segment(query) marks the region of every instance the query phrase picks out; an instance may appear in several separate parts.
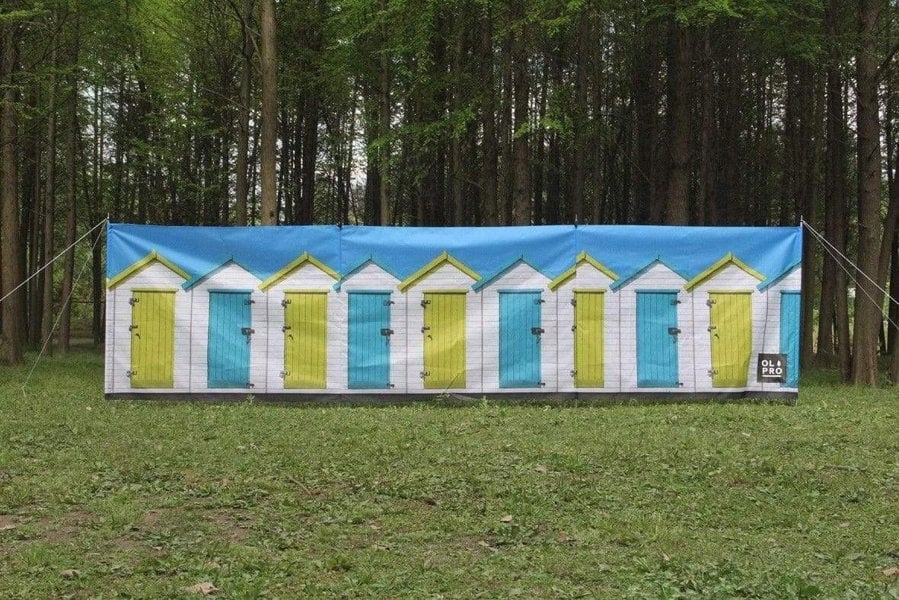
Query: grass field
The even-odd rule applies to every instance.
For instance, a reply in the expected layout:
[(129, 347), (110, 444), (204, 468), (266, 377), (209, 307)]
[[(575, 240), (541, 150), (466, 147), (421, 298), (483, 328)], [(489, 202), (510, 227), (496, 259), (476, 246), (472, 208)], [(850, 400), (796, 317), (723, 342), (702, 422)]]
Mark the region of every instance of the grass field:
[(295, 408), (254, 404), (107, 402), (102, 397), (102, 359), (90, 353), (43, 360), (25, 392), (20, 389), (28, 369), (0, 368), (0, 598), (190, 597), (189, 586), (210, 582), (216, 597), (360, 597), (857, 598), (899, 597), (899, 578), (882, 572), (899, 564), (899, 396), (895, 390), (858, 390), (835, 385), (824, 373), (805, 383), (797, 406), (735, 404), (639, 405), (563, 408), (482, 404), (460, 407), (430, 405), (378, 408)]

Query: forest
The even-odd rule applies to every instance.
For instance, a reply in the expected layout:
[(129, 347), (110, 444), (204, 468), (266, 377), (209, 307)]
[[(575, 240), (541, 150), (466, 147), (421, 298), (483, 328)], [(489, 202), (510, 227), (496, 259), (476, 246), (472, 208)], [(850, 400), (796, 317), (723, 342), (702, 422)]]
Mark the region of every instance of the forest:
[[(899, 287), (899, 4), (885, 0), (150, 0), (4, 0), (0, 9), (0, 264), (0, 363), (16, 365), (30, 347), (66, 350), (77, 336), (102, 344), (104, 284), (102, 222), (218, 225), (335, 224), (419, 225), (628, 224), (796, 226), (803, 219), (827, 241), (805, 231), (802, 312), (802, 364), (839, 369), (844, 381), (865, 385), (899, 384), (899, 305), (886, 295)], [(22, 282), (85, 234), (87, 239), (20, 288)]]

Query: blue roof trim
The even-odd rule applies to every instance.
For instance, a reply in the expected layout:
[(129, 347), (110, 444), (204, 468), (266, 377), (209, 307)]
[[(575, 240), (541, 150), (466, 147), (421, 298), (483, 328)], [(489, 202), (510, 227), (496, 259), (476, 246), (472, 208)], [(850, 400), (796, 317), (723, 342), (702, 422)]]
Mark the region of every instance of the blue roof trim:
[(618, 279), (609, 286), (610, 290), (617, 290), (626, 285), (648, 270), (654, 265), (658, 263), (667, 268), (686, 281), (690, 280), (685, 274), (674, 268), (660, 257), (657, 257), (628, 275)]
[(759, 291), (763, 292), (772, 286), (775, 285), (801, 266), (802, 261), (800, 260), (794, 263), (789, 266), (776, 276), (771, 277), (760, 283), (757, 287)]
[(185, 290), (189, 290), (210, 277), (218, 271), (231, 264), (236, 265), (249, 273), (259, 280), (259, 276), (238, 261), (231, 257), (230, 257), (204, 273), (195, 275), (182, 284), (182, 288)]
[(395, 278), (399, 283), (403, 279), (394, 271), (372, 256), (368, 256), (357, 263), (343, 274), (333, 286), (332, 286), (334, 290), (339, 290), (345, 281), (370, 263), (378, 267), (385, 272)]
[(477, 292), (501, 277), (513, 268), (520, 263), (525, 264), (548, 279), (552, 279), (539, 268), (534, 265), (522, 255), (512, 261), (497, 271), (490, 275), (482, 278), (481, 280), (472, 285), (472, 290)]

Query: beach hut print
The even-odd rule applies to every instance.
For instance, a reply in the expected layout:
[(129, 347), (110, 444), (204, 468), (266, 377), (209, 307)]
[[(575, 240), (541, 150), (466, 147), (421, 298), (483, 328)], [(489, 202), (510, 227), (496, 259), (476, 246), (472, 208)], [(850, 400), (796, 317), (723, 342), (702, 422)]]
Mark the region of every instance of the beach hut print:
[[(618, 290), (621, 295), (620, 313), (622, 364), (622, 387), (627, 388), (678, 388), (687, 385), (682, 374), (681, 358), (679, 348), (682, 344), (682, 323), (689, 313), (682, 308), (681, 288), (686, 278), (666, 263), (659, 257), (611, 285), (611, 290)], [(625, 334), (627, 330), (635, 331), (633, 338)], [(626, 362), (634, 359), (635, 365), (629, 367)]]
[[(381, 390), (396, 389), (396, 384), (392, 381), (391, 364), (401, 365), (405, 359), (398, 352), (405, 352), (405, 306), (401, 303), (398, 307), (394, 297), (399, 278), (374, 258), (369, 257), (347, 271), (335, 285), (335, 289), (345, 293), (347, 320), (340, 325), (347, 330), (338, 332), (337, 337), (345, 342), (345, 346), (336, 347), (337, 356), (346, 354), (347, 386), (349, 390)], [(402, 377), (406, 374), (401, 368), (397, 370)]]
[(798, 387), (800, 368), (799, 360), (800, 344), (801, 276), (801, 263), (797, 262), (787, 268), (781, 273), (759, 284), (758, 289), (768, 298), (766, 320), (778, 323), (779, 332), (777, 348), (766, 348), (765, 352), (775, 352), (785, 355), (787, 363), (787, 371), (785, 380), (781, 387), (794, 388)]
[[(407, 382), (411, 388), (419, 387), (425, 390), (464, 389), (475, 382), (469, 380), (468, 367), (478, 355), (480, 348), (473, 348), (467, 337), (469, 313), (469, 292), (472, 285), (481, 277), (469, 267), (445, 251), (398, 285), (399, 291), (407, 293), (407, 304), (410, 322), (421, 322), (421, 337), (410, 336), (409, 368)], [(421, 383), (416, 386), (414, 381), (415, 369), (420, 365), (418, 375)]]
[[(108, 320), (107, 353), (112, 353), (112, 359), (106, 362), (114, 367), (107, 374), (107, 379), (113, 388), (126, 389), (170, 389), (187, 386), (186, 372), (181, 367), (176, 378), (176, 349), (187, 348), (187, 343), (176, 344), (176, 306), (184, 303), (181, 285), (189, 277), (185, 271), (155, 251), (152, 251), (109, 280), (107, 303), (112, 316)], [(180, 331), (186, 331), (188, 323), (181, 323)]]
[[(606, 386), (607, 355), (611, 347), (617, 349), (617, 339), (613, 332), (607, 336), (606, 328), (615, 324), (615, 317), (609, 323), (607, 317), (607, 304), (611, 304), (617, 318), (617, 294), (611, 302), (606, 301), (608, 288), (619, 277), (616, 273), (582, 250), (577, 256), (573, 265), (550, 283), (550, 289), (554, 291), (558, 299), (559, 323), (559, 347), (560, 357), (567, 354), (570, 358), (568, 374), (575, 388), (602, 388)], [(564, 380), (564, 374), (560, 372), (560, 380)]]
[[(276, 338), (280, 348), (276, 347), (273, 356), (283, 356), (282, 368), (277, 375), (283, 380), (283, 389), (325, 389), (328, 382), (328, 300), (334, 282), (340, 278), (335, 271), (305, 251), (279, 271), (261, 283), (259, 289), (268, 295), (270, 330), (273, 322), (280, 324), (280, 332), (273, 332), (269, 339)], [(273, 309), (273, 299), (280, 305), (281, 318), (272, 318), (272, 311), (278, 312), (277, 303)]]
[(556, 371), (554, 367), (556, 351), (554, 298), (549, 291), (550, 279), (524, 257), (519, 257), (474, 285), (472, 289), (481, 296), (482, 318), (484, 333), (484, 387), (488, 390), (501, 389), (556, 388)]
[(705, 296), (705, 304), (708, 308), (708, 332), (711, 384), (713, 388), (738, 388), (747, 386), (751, 359), (753, 352), (753, 296), (757, 286), (765, 277), (750, 267), (731, 253), (727, 254), (689, 281), (684, 287), (687, 292), (694, 292), (701, 289)]
[[(263, 310), (254, 306), (261, 297), (255, 290), (258, 278), (231, 257), (211, 269), (185, 282), (182, 287), (191, 295), (192, 346), (198, 355), (195, 360), (197, 365), (206, 364), (205, 373), (196, 368), (192, 373), (192, 386), (199, 389), (252, 389), (259, 385), (264, 388), (264, 329), (258, 325), (266, 322)], [(259, 333), (263, 334), (261, 341), (255, 339)]]

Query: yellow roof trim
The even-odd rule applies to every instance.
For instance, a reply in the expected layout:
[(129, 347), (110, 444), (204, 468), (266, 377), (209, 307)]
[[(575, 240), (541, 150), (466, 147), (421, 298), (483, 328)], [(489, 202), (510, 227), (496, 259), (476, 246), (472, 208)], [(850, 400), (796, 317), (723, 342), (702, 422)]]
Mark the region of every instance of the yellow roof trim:
[(191, 277), (188, 273), (154, 250), (148, 253), (148, 254), (131, 265), (114, 277), (108, 279), (107, 284), (108, 289), (113, 289), (154, 262), (158, 262), (186, 280)]
[(444, 250), (441, 254), (404, 280), (399, 284), (398, 289), (400, 292), (404, 292), (435, 269), (446, 263), (450, 264), (471, 278), (476, 281), (480, 279), (480, 275), (469, 267)]
[(613, 271), (595, 259), (584, 251), (581, 251), (577, 256), (574, 265), (550, 282), (549, 287), (550, 291), (555, 291), (559, 287), (575, 275), (578, 267), (585, 262), (607, 276), (613, 281), (617, 280), (620, 277)]
[(685, 284), (684, 289), (690, 291), (705, 281), (709, 279), (731, 264), (736, 266), (759, 281), (763, 281), (765, 278), (762, 274), (755, 270), (739, 259), (730, 251), (724, 256)]
[(281, 269), (260, 284), (259, 289), (264, 291), (271, 287), (281, 280), (288, 276), (292, 272), (307, 263), (312, 265), (334, 279), (339, 280), (338, 273), (305, 251), (304, 253), (286, 265)]

